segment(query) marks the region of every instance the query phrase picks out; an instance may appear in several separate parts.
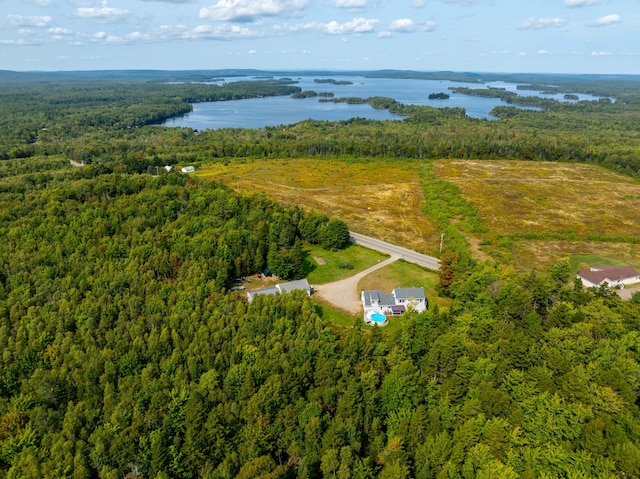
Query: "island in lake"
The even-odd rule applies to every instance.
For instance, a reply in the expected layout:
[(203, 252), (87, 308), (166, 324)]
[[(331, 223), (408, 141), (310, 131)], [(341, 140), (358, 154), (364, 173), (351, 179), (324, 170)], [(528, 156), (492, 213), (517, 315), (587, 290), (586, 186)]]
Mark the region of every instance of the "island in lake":
[(448, 99), (451, 97), (446, 93), (440, 92), (438, 93), (432, 93), (428, 95), (428, 99), (432, 100), (433, 99)]
[(353, 82), (345, 80), (337, 81), (339, 80), (331, 79), (314, 79), (315, 84), (316, 83), (325, 84), (342, 85), (351, 85), (354, 83)]

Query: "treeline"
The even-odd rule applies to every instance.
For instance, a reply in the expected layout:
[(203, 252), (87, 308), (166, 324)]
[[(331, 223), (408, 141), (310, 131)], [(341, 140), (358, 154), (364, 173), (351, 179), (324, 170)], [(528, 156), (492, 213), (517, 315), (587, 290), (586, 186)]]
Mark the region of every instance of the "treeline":
[[(193, 84), (122, 84), (14, 85), (2, 90), (0, 105), (0, 158), (27, 158), (40, 155), (64, 155), (77, 161), (117, 163), (124, 162), (131, 171), (145, 171), (150, 166), (241, 157), (344, 156), (398, 158), (426, 158), (523, 159), (537, 161), (572, 161), (592, 163), (634, 176), (640, 173), (638, 129), (640, 112), (630, 93), (626, 92), (626, 100), (613, 102), (585, 101), (571, 103), (533, 97), (513, 97), (519, 102), (541, 107), (544, 111), (523, 110), (513, 107), (497, 107), (492, 112), (500, 121), (467, 118), (464, 109), (406, 105), (387, 97), (357, 98), (321, 98), (320, 101), (365, 103), (406, 117), (401, 121), (376, 122), (358, 118), (335, 122), (309, 120), (293, 125), (252, 130), (244, 129), (222, 129), (204, 132), (196, 138), (191, 129), (131, 128), (135, 126), (160, 122), (164, 119), (190, 110), (190, 101), (237, 98), (276, 94), (304, 93), (284, 79), (232, 83), (224, 86)], [(499, 96), (514, 93), (493, 89), (487, 91)], [(469, 89), (470, 93), (483, 94), (477, 90)]]
[(640, 342), (640, 305), (622, 301), (608, 289), (586, 291), (570, 282), (568, 261), (559, 261), (548, 272), (517, 275), (510, 267), (484, 264), (452, 277), (446, 292), (453, 298), (450, 310), (405, 315), (395, 335), (365, 328), (360, 318), (351, 328), (340, 329), (328, 323), (307, 295), (259, 296), (250, 304), (238, 293), (226, 292), (224, 279), (264, 266), (270, 242), (283, 247), (320, 231), (324, 220), (282, 207), (260, 195), (241, 196), (215, 183), (195, 182), (175, 173), (154, 177), (114, 173), (83, 179), (94, 167), (64, 173), (77, 179), (0, 195), (0, 349), (0, 475), (9, 478), (258, 478), (395, 478), (638, 477), (640, 473)]
[(72, 83), (48, 83), (4, 84), (0, 92), (0, 159), (28, 157), (39, 151), (38, 143), (55, 144), (79, 137), (88, 132), (109, 129), (119, 130), (161, 123), (168, 119), (192, 111), (191, 103), (206, 101), (219, 101), (280, 95), (288, 95), (301, 91), (299, 87), (290, 85), (290, 81), (265, 80), (261, 81), (243, 81), (217, 85), (193, 83), (92, 83), (88, 82)]

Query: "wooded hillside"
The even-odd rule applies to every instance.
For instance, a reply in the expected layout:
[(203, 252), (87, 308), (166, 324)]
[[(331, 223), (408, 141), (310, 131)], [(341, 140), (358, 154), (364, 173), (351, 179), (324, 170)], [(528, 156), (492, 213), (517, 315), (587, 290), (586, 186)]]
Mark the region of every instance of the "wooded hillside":
[[(164, 171), (153, 177), (147, 167), (184, 161), (232, 161), (237, 156), (346, 154), (406, 158), (437, 155), (509, 158), (531, 150), (531, 159), (553, 155), (556, 161), (594, 161), (637, 175), (637, 110), (619, 105), (582, 105), (572, 112), (519, 112), (499, 122), (469, 120), (454, 112), (422, 109), (404, 122), (304, 122), (287, 129), (225, 130), (201, 133), (152, 127), (128, 129), (119, 120), (109, 126), (79, 124), (93, 112), (93, 103), (84, 110), (50, 108), (52, 117), (70, 121), (57, 137), (30, 138), (43, 124), (24, 129), (28, 108), (3, 126), (5, 159), (0, 168), (0, 477), (13, 478), (357, 478), (640, 478), (640, 303), (622, 300), (607, 287), (587, 291), (572, 281), (569, 261), (560, 258), (549, 271), (517, 272), (509, 262), (475, 260), (454, 229), (443, 267), (441, 293), (451, 297), (451, 307), (402, 316), (397, 334), (366, 327), (359, 316), (349, 328), (332, 324), (315, 301), (302, 293), (257, 297), (249, 304), (242, 292), (229, 291), (234, 278), (272, 267), (296, 266), (304, 241), (327, 244), (347, 226), (325, 216), (278, 204), (262, 194), (240, 194), (222, 184)], [(454, 228), (458, 218), (474, 225), (475, 211), (453, 194), (438, 196), (459, 208), (436, 217), (438, 228)], [(104, 101), (110, 118), (121, 118), (121, 101)], [(434, 180), (425, 195), (446, 192), (446, 185)], [(70, 168), (69, 158), (87, 160), (85, 168)], [(603, 156), (587, 156), (596, 145)]]

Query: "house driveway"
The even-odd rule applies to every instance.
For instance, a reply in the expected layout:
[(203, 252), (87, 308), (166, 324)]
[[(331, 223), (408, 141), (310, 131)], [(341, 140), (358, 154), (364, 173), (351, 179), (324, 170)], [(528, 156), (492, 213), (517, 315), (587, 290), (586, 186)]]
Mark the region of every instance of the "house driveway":
[(630, 300), (633, 293), (639, 291), (640, 291), (640, 285), (633, 285), (635, 286), (627, 287), (623, 288), (616, 291), (619, 296), (623, 299)]
[(360, 292), (358, 289), (358, 284), (361, 279), (370, 273), (398, 260), (400, 256), (391, 256), (387, 259), (380, 262), (373, 266), (350, 277), (330, 283), (314, 286), (314, 295), (316, 295), (337, 307), (350, 313), (357, 314), (362, 311), (362, 306)]

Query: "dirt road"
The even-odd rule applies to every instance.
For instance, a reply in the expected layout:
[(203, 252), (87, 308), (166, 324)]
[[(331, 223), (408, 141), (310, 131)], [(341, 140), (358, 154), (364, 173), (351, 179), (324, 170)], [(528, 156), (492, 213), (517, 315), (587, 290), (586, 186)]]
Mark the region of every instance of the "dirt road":
[(314, 295), (316, 295), (339, 308), (354, 314), (356, 314), (362, 311), (362, 306), (358, 284), (363, 277), (374, 271), (398, 260), (400, 256), (390, 256), (389, 258), (355, 275), (345, 279), (334, 282), (316, 286)]

